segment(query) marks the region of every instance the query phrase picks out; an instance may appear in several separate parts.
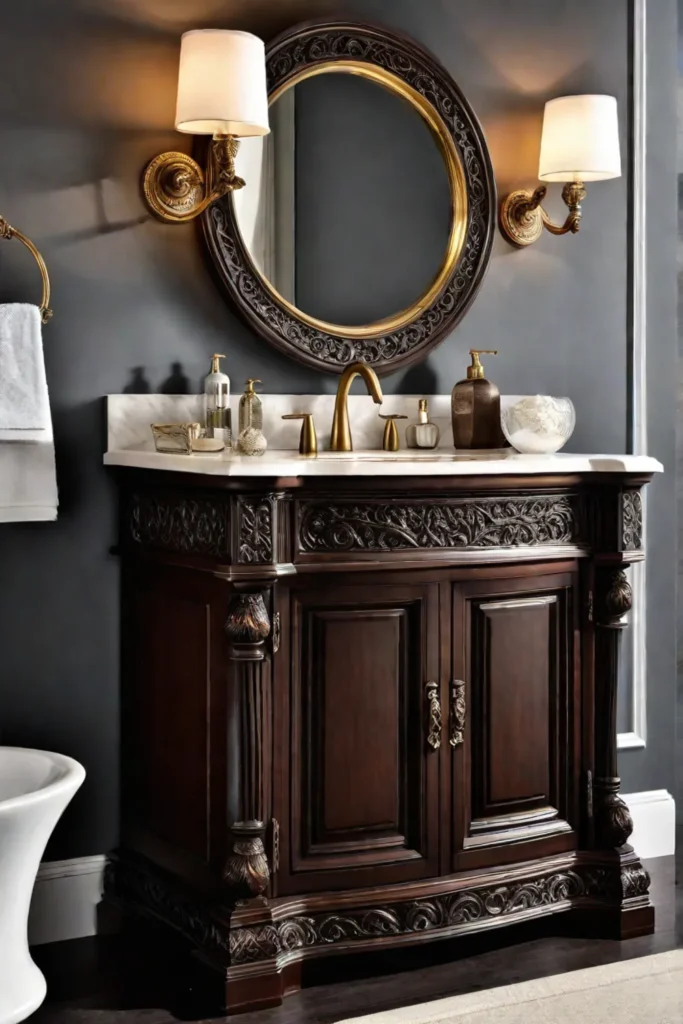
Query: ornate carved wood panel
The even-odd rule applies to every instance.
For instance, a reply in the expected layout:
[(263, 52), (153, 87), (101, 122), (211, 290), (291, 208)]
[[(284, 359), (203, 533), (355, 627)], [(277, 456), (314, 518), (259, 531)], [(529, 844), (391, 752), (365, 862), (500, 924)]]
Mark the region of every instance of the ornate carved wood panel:
[(643, 548), (643, 512), (642, 497), (639, 490), (623, 490), (621, 498), (621, 546), (623, 551), (639, 550)]
[(437, 678), (438, 645), (432, 642), (439, 623), (436, 586), (325, 586), (322, 580), (319, 587), (292, 592), (292, 673), (291, 706), (292, 764), (289, 879), (282, 873), (280, 892), (370, 884), (378, 877), (405, 880), (436, 873), (436, 795), (438, 755), (427, 742), (428, 720), (423, 688), (430, 678)]
[(136, 545), (183, 553), (224, 557), (230, 554), (230, 506), (228, 496), (204, 496), (191, 498), (177, 493), (168, 493), (146, 490), (129, 494), (126, 528), (129, 537)]
[(369, 551), (387, 552), (404, 549), (486, 548), (503, 546), (556, 545), (577, 543), (581, 540), (582, 522), (579, 497), (575, 495), (524, 495), (511, 497), (483, 497), (455, 499), (434, 499), (426, 501), (394, 500), (388, 501), (355, 500), (303, 501), (299, 509), (299, 549), (303, 553)]
[(275, 543), (275, 520), (276, 498), (270, 495), (251, 497), (239, 497), (238, 502), (238, 521), (239, 525), (238, 558), (239, 563), (254, 564), (270, 563), (276, 560)]
[[(309, 899), (272, 919), (266, 914), (262, 920), (228, 924), (223, 915), (214, 916), (208, 908), (183, 896), (162, 873), (150, 870), (150, 866), (126, 855), (108, 864), (104, 888), (109, 899), (168, 922), (214, 960), (241, 969), (267, 961), (300, 959), (325, 954), (336, 944), (359, 949), (396, 945), (396, 939), (409, 936), (416, 942), (421, 940), (476, 932), (504, 918), (532, 918), (572, 907), (619, 905), (623, 899), (637, 905), (647, 899), (649, 875), (633, 857), (620, 865), (605, 866), (571, 861), (563, 865), (547, 866), (541, 861), (534, 870), (514, 868), (490, 881), (480, 877), (465, 884), (457, 879), (433, 893), (406, 892), (381, 899), (381, 893), (355, 894), (355, 903), (340, 908), (331, 895), (331, 908), (317, 911)], [(262, 982), (262, 976), (255, 973), (255, 983)]]
[[(569, 784), (574, 736), (574, 640), (573, 575), (567, 574), (536, 578), (531, 582), (504, 579), (465, 585), (454, 594), (455, 623), (453, 636), (455, 673), (462, 666), (467, 686), (468, 723), (463, 752), (454, 751), (456, 836), (456, 861), (460, 865), (475, 863), (484, 848), (487, 865), (507, 858), (506, 844), (544, 837), (560, 836), (558, 849), (569, 849), (577, 844), (567, 819), (574, 815)], [(458, 649), (464, 636), (464, 650)]]

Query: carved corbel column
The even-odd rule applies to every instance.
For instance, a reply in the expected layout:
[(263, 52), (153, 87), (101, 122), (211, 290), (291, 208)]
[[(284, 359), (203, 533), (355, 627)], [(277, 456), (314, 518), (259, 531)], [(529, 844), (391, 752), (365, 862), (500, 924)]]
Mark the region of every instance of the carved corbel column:
[(225, 883), (233, 889), (237, 898), (253, 898), (265, 892), (269, 883), (269, 870), (264, 844), (264, 839), (268, 817), (265, 761), (270, 735), (271, 682), (270, 659), (266, 656), (265, 643), (271, 632), (271, 625), (263, 594), (251, 591), (239, 591), (233, 595), (225, 628), (230, 644), (229, 650), (239, 702), (240, 762), (240, 820), (232, 823), (233, 846), (225, 865), (223, 875)]
[(632, 605), (632, 592), (623, 567), (596, 567), (595, 636), (595, 773), (593, 788), (596, 846), (600, 849), (618, 848), (626, 844), (633, 830), (633, 824), (628, 808), (619, 795), (620, 784), (617, 762), (617, 695), (622, 635), (626, 626), (625, 617)]

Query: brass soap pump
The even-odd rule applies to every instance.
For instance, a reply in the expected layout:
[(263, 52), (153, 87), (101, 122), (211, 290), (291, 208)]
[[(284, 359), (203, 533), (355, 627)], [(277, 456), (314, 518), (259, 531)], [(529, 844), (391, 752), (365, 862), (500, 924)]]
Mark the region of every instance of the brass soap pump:
[(478, 357), (482, 354), (497, 355), (497, 350), (483, 350), (469, 349), (472, 363), (467, 369), (467, 378), (457, 382), (453, 389), (451, 405), (454, 447), (465, 449), (486, 449), (503, 447), (505, 443), (500, 422), (500, 394), (498, 388), (484, 376), (484, 369)]

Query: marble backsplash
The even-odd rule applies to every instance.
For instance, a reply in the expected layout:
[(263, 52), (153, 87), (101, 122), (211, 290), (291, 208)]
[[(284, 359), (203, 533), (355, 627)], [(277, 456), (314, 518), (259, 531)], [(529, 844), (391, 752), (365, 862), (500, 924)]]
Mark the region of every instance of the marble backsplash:
[[(203, 395), (124, 394), (107, 396), (108, 451), (144, 447), (154, 448), (150, 423), (203, 422)], [(409, 418), (397, 422), (401, 446), (405, 448), (405, 429), (408, 424), (417, 420), (419, 397), (428, 397), (430, 418), (441, 428), (440, 448), (452, 448), (452, 436), (450, 412), (450, 395), (421, 396), (387, 395), (381, 406), (376, 405), (370, 395), (349, 395), (348, 408), (354, 449), (381, 449), (384, 423), (378, 414), (403, 414)], [(313, 412), (320, 449), (328, 447), (335, 402), (335, 395), (296, 395), (260, 394), (263, 406), (263, 428), (270, 449), (281, 450), (297, 449), (301, 425), (300, 421), (282, 421), (282, 415), (293, 412)], [(232, 427), (237, 428), (239, 397), (231, 397)]]

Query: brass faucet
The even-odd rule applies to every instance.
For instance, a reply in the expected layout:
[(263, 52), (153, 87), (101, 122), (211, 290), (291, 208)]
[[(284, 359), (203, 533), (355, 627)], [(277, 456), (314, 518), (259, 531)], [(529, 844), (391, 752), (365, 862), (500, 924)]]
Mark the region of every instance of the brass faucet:
[(376, 404), (382, 404), (383, 396), (379, 381), (373, 369), (367, 363), (357, 362), (347, 367), (341, 375), (339, 382), (331, 431), (330, 446), (330, 451), (352, 451), (353, 447), (348, 416), (348, 396), (352, 382), (357, 375), (362, 377), (371, 396)]

